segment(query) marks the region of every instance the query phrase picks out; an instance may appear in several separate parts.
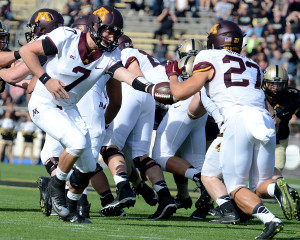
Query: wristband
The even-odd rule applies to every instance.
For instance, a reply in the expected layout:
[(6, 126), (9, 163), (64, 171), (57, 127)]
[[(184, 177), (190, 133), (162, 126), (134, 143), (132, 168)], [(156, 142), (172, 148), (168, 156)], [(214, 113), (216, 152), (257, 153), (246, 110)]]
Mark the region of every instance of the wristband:
[(50, 77), (46, 72), (38, 79), (45, 85), (48, 80), (52, 78)]
[(19, 53), (19, 51), (14, 51), (14, 56), (16, 60), (20, 59), (21, 57)]

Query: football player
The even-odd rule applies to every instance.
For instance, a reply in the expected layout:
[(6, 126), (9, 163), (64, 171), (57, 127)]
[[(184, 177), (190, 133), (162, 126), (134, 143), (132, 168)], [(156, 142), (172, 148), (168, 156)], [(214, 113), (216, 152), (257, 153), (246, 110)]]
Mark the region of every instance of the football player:
[[(44, 131), (57, 140), (64, 146), (64, 150), (60, 157), (55, 176), (51, 178), (48, 188), (50, 194), (53, 207), (60, 217), (67, 221), (77, 214), (77, 203), (94, 173), (96, 166), (90, 144), (90, 138), (88, 130), (75, 105), (81, 98), (97, 81), (100, 77), (109, 74), (118, 81), (124, 81), (138, 90), (146, 92), (152, 89), (153, 85), (143, 78), (125, 69), (120, 62), (120, 51), (116, 50), (118, 43), (118, 38), (123, 34), (123, 19), (121, 13), (113, 7), (106, 6), (97, 8), (90, 16), (88, 22), (88, 30), (86, 34), (71, 28), (65, 27), (58, 28), (49, 33), (45, 39), (35, 41), (20, 48), (20, 55), (33, 74), (39, 78), (32, 94), (28, 105), (30, 114), (34, 123)], [(129, 207), (135, 204), (135, 195), (131, 193), (123, 198), (123, 190), (118, 190), (122, 207)], [(75, 163), (76, 168), (70, 177), (70, 188), (66, 198), (64, 190), (67, 176)], [(38, 59), (39, 54), (48, 56), (47, 63), (42, 67)], [(107, 152), (107, 158), (114, 152), (113, 148)], [(102, 90), (107, 82), (103, 81), (101, 85)], [(122, 174), (127, 171), (120, 168)]]
[[(201, 51), (197, 56), (194, 63), (192, 77), (183, 82), (178, 82), (178, 76), (181, 72), (176, 61), (169, 62), (166, 66), (166, 71), (169, 77), (171, 90), (175, 98), (185, 99), (193, 95), (205, 85), (208, 95), (215, 103), (224, 119), (224, 128), (222, 144), (220, 155), (220, 163), (225, 184), (228, 192), (234, 199), (241, 210), (248, 214), (256, 217), (264, 223), (266, 228), (256, 239), (262, 239), (272, 237), (283, 229), (283, 224), (281, 220), (273, 215), (262, 203), (260, 197), (270, 197), (267, 186), (275, 181), (272, 178), (275, 162), (275, 155), (276, 135), (274, 121), (266, 108), (264, 93), (261, 88), (263, 77), (260, 67), (252, 60), (240, 55), (244, 36), (241, 30), (233, 21), (222, 21), (213, 26), (208, 35), (207, 46), (208, 50)], [(246, 188), (248, 175), (250, 179), (249, 185), (250, 189)]]
[[(108, 128), (104, 146), (115, 146), (120, 150), (124, 149), (127, 159), (133, 160), (135, 167), (139, 169), (142, 179), (150, 182), (158, 196), (158, 207), (156, 212), (148, 217), (150, 218), (161, 219), (168, 219), (176, 210), (175, 199), (171, 196), (166, 184), (163, 174), (159, 165), (155, 160), (149, 157), (151, 139), (154, 122), (155, 102), (152, 97), (142, 92), (136, 91), (126, 84), (122, 83), (122, 105), (118, 114), (111, 125)], [(147, 53), (141, 50), (133, 48), (132, 40), (128, 36), (124, 35), (119, 38), (119, 48), (121, 52), (122, 63), (128, 70), (140, 76), (144, 76), (153, 82), (161, 82), (168, 81), (164, 68), (157, 60)], [(114, 174), (115, 170), (119, 167), (108, 162), (108, 166), (113, 174), (117, 186), (122, 183), (123, 176)], [(103, 207), (102, 212), (111, 211), (112, 208), (118, 208), (117, 203)], [(110, 158), (117, 158), (121, 161), (125, 161), (120, 151)], [(105, 152), (101, 155), (106, 162)], [(153, 205), (157, 204), (154, 200)]]
[[(106, 94), (100, 91), (101, 81), (106, 81), (108, 75), (99, 79), (99, 80), (82, 98), (77, 105), (78, 109), (88, 128), (91, 138), (91, 147), (97, 167), (95, 173), (91, 179), (91, 184), (99, 195), (103, 207), (114, 200), (107, 178), (103, 171), (102, 167), (97, 163), (102, 142), (105, 135), (105, 121), (104, 117), (106, 108), (109, 114), (105, 115), (113, 118), (118, 112), (121, 101), (121, 96), (120, 83), (112, 80), (112, 79), (107, 82), (108, 95), (110, 100), (107, 105)], [(55, 174), (59, 156), (63, 151), (63, 146), (56, 140), (48, 135), (46, 135), (46, 140), (41, 153), (41, 159), (51, 177), (55, 175)], [(47, 187), (50, 179), (46, 177), (40, 177), (37, 182), (40, 189), (40, 204), (42, 211), (48, 216), (51, 212), (52, 205), (48, 198)], [(78, 203), (77, 207), (79, 215), (84, 218), (89, 217), (90, 204), (88, 203), (87, 196), (87, 189), (85, 189)], [(71, 27), (78, 29), (85, 33), (87, 32), (87, 24), (89, 16), (80, 16)], [(113, 212), (115, 216), (124, 216), (125, 212), (122, 208), (118, 211)], [(79, 216), (76, 214), (72, 220), (79, 222), (84, 220), (80, 218), (74, 219)], [(33, 91), (33, 80), (30, 84), (30, 91)], [(111, 121), (109, 118), (107, 121)], [(102, 216), (105, 216), (101, 213)]]
[[(286, 149), (288, 145), (288, 138), (290, 133), (289, 126), (289, 122), (294, 113), (297, 117), (300, 117), (299, 111), (300, 107), (300, 92), (297, 88), (288, 87), (288, 75), (286, 70), (282, 66), (276, 65), (271, 65), (264, 71), (264, 79), (262, 84), (262, 88), (266, 95), (267, 99), (273, 108), (278, 120), (279, 124), (277, 132), (277, 138), (279, 142), (276, 144), (275, 157), (275, 169), (274, 173), (273, 178), (282, 182), (283, 181), (281, 172), (285, 166), (286, 158)], [(300, 201), (298, 192), (293, 188), (286, 184), (287, 189), (296, 204), (294, 215), (297, 220), (300, 220)], [(292, 202), (291, 202), (288, 194), (286, 195), (287, 203), (284, 207), (291, 208)], [(291, 216), (288, 216), (288, 219), (291, 219)], [(288, 212), (294, 212), (289, 210)]]

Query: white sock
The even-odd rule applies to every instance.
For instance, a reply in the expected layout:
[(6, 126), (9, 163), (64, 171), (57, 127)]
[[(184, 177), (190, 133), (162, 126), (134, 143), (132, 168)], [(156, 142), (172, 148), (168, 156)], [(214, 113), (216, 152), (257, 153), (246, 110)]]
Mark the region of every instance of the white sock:
[(193, 180), (194, 175), (199, 173), (200, 172), (196, 169), (194, 168), (188, 168), (185, 173), (185, 177), (190, 179)]
[(267, 188), (267, 190), (268, 194), (272, 197), (274, 197), (275, 187), (275, 183), (270, 183)]
[(68, 173), (62, 172), (60, 168), (58, 167), (57, 166), (56, 173), (56, 177), (60, 180), (65, 181), (67, 177)]
[(72, 200), (77, 201), (80, 199), (82, 194), (77, 194), (73, 193), (70, 191), (68, 191), (67, 196), (68, 198)]

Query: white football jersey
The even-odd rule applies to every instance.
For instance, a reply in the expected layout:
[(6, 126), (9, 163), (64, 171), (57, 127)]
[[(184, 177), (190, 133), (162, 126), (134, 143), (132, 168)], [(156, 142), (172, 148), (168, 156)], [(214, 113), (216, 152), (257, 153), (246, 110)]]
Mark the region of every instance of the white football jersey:
[[(63, 107), (71, 106), (77, 103), (81, 98), (97, 81), (100, 77), (104, 75), (109, 68), (121, 61), (121, 57), (119, 49), (117, 49), (112, 52), (103, 52), (99, 50), (96, 50), (90, 53), (87, 52), (86, 43), (86, 34), (74, 29), (67, 27), (61, 27), (54, 30), (46, 36), (56, 46), (58, 54), (48, 57), (48, 61), (43, 67), (48, 74), (52, 78), (58, 79), (62, 82), (67, 85), (65, 88), (69, 95), (69, 99), (59, 99), (59, 101), (55, 100), (45, 86), (38, 80), (33, 93), (46, 98), (51, 99), (53, 103)], [(97, 84), (103, 90), (107, 80)], [(101, 78), (105, 80), (109, 78)]]
[(253, 108), (259, 109), (261, 111), (266, 111), (264, 102), (265, 96), (263, 90), (261, 89), (261, 85), (263, 78), (263, 73), (259, 66), (252, 60), (232, 51), (223, 49), (224, 50), (203, 50), (196, 56), (193, 67), (193, 72), (205, 71), (210, 68), (215, 69), (215, 74), (211, 80), (205, 84), (207, 94), (216, 104), (225, 120), (232, 114), (246, 109)]
[(121, 56), (122, 60), (122, 64), (127, 68), (130, 64), (131, 62), (136, 61), (138, 62), (140, 68), (144, 75), (147, 80), (155, 84), (161, 82), (168, 82), (169, 80), (166, 74), (164, 65), (163, 65), (156, 59), (145, 51), (133, 48), (127, 48), (122, 50)]

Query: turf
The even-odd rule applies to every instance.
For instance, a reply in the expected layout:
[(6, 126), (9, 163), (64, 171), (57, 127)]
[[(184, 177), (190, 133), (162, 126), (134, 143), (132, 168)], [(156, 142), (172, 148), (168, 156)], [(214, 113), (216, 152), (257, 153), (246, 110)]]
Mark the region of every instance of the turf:
[[(43, 166), (17, 165), (1, 164), (0, 166), (0, 206), (0, 239), (92, 239), (198, 239), (253, 239), (261, 233), (263, 226), (261, 222), (257, 220), (252, 220), (245, 224), (235, 225), (220, 225), (207, 223), (214, 217), (209, 216), (203, 221), (195, 221), (189, 219), (190, 214), (193, 212), (194, 208), (186, 210), (182, 209), (178, 210), (175, 215), (168, 220), (152, 220), (148, 219), (148, 215), (152, 214), (156, 209), (145, 204), (142, 198), (138, 198), (134, 208), (125, 209), (127, 217), (117, 217), (103, 218), (98, 216), (98, 212), (100, 208), (100, 203), (99, 198), (95, 192), (89, 190), (88, 197), (92, 205), (91, 210), (91, 220), (94, 224), (75, 224), (64, 222), (55, 216), (47, 217), (42, 214), (39, 207), (39, 189), (32, 187), (18, 187), (5, 185), (7, 181), (20, 181), (28, 183), (34, 183), (37, 178), (42, 175), (47, 175)], [(284, 230), (276, 236), (276, 239), (300, 239), (300, 222), (295, 220), (289, 221), (285, 219), (278, 204), (266, 203), (266, 205), (273, 213), (281, 218), (285, 222)], [(172, 188), (175, 187), (173, 181), (173, 177), (169, 174), (165, 174), (168, 185)], [(293, 185), (299, 190), (300, 179), (287, 179), (287, 181)], [(107, 172), (110, 183), (113, 184), (110, 174)], [(195, 186), (192, 182), (190, 185), (191, 189)]]

